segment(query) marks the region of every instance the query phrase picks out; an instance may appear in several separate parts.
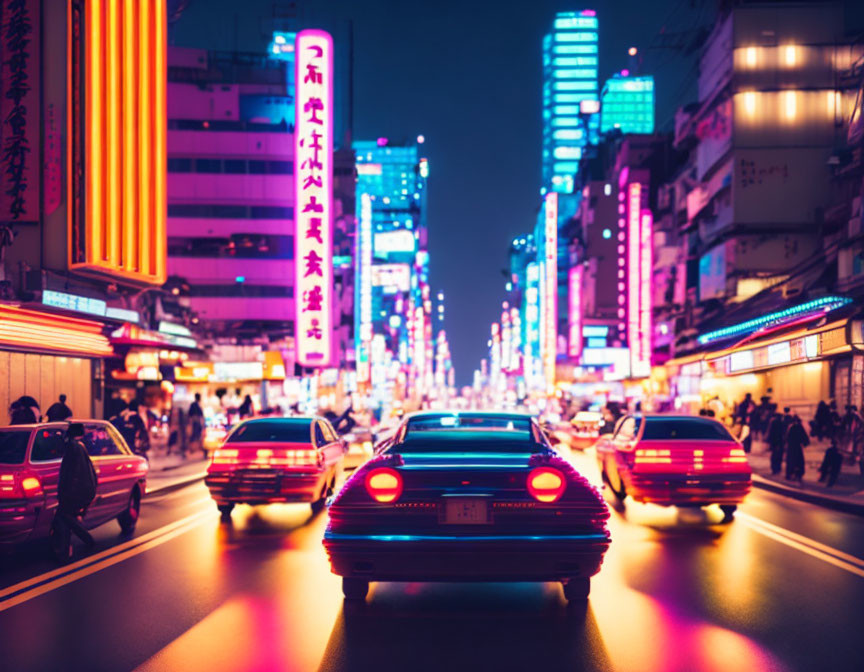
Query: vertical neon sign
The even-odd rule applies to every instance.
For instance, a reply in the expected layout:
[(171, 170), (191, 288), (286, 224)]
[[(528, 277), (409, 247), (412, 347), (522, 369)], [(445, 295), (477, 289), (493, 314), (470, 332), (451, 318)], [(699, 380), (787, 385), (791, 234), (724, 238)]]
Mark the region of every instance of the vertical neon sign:
[(356, 321), (356, 339), (355, 344), (357, 355), (357, 366), (358, 382), (364, 382), (370, 380), (370, 346), (372, 338), (372, 284), (371, 280), (373, 251), (372, 216), (371, 196), (367, 193), (362, 193), (360, 201), (359, 231), (357, 238), (357, 276), (355, 280), (356, 311), (358, 317)]
[(645, 376), (650, 375), (651, 351), (651, 334), (652, 328), (651, 321), (652, 301), (651, 297), (652, 277), (652, 240), (653, 218), (651, 211), (647, 209), (641, 211), (640, 252), (640, 289), (639, 312), (639, 358), (634, 375)]
[(557, 192), (551, 192), (546, 195), (545, 202), (545, 259), (544, 308), (543, 312), (544, 320), (544, 334), (543, 361), (547, 393), (552, 393), (555, 382), (555, 368), (557, 344), (557, 272), (558, 196)]
[(640, 296), (641, 220), (641, 184), (637, 182), (628, 183), (627, 192), (627, 323), (627, 342), (630, 353), (631, 375), (636, 375), (636, 370), (641, 359), (640, 354), (640, 340), (639, 336), (640, 324), (639, 310)]
[(501, 318), (501, 340), (502, 344), (501, 351), (501, 364), (503, 372), (508, 372), (512, 370), (512, 365), (511, 361), (512, 349), (510, 315), (505, 301), (504, 307), (506, 308), (502, 311)]
[(296, 305), (295, 338), (298, 363), (303, 366), (318, 367), (329, 366), (333, 360), (333, 298), (332, 236), (333, 46), (331, 35), (321, 30), (303, 30), (296, 37), (295, 180), (295, 297)]
[(582, 322), (581, 289), (583, 278), (583, 266), (580, 264), (570, 268), (568, 276), (568, 324), (569, 328), (568, 347), (568, 356), (575, 359), (581, 355), (582, 347)]

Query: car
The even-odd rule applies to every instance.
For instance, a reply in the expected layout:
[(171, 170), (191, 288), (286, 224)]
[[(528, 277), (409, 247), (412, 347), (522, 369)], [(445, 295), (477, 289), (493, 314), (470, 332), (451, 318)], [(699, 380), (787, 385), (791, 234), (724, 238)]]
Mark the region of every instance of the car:
[[(57, 506), (57, 488), (61, 463), (65, 448), (65, 436), (70, 423), (81, 423), (84, 428), (83, 443), (92, 460), (97, 476), (96, 497), (85, 513), (82, 521), (85, 528), (91, 529), (115, 519), (124, 534), (132, 534), (139, 518), (141, 500), (146, 491), (147, 459), (133, 454), (118, 431), (107, 421), (86, 419), (65, 421), (0, 427), (0, 547), (11, 549), (23, 542), (50, 538)], [(67, 560), (71, 547), (62, 548), (51, 545), (59, 560)]]
[(323, 541), (334, 574), (341, 576), (344, 596), (348, 601), (365, 599), (371, 581), (554, 581), (562, 583), (567, 600), (587, 600), (591, 577), (598, 572), (611, 539), (606, 526), (609, 510), (599, 491), (552, 449), (537, 423), (531, 416), (514, 413), (450, 412), (421, 412), (405, 418), (393, 439), (379, 447), (375, 456), (354, 472), (330, 504), (328, 524)]
[(583, 450), (594, 446), (600, 437), (600, 431), (604, 424), (603, 416), (600, 412), (590, 411), (581, 411), (576, 413), (570, 422), (570, 434), (571, 438), (570, 443), (571, 448)]
[(223, 518), (229, 517), (235, 505), (241, 503), (254, 505), (281, 502), (309, 502), (314, 510), (320, 510), (334, 490), (342, 470), (346, 446), (326, 419), (319, 417), (268, 417), (248, 419), (236, 425), (227, 436), (223, 444), (214, 451), (205, 478), (205, 482)]
[(738, 504), (742, 502), (751, 489), (751, 470), (744, 450), (721, 423), (708, 417), (681, 415), (627, 415), (620, 419), (613, 434), (602, 437), (597, 444), (597, 458), (603, 479), (615, 496), (622, 502), (628, 495), (637, 501), (667, 506), (700, 506), (719, 504), (727, 522), (732, 520)]
[(372, 456), (375, 438), (371, 429), (364, 427), (356, 427), (342, 437), (348, 445), (345, 462), (345, 469), (351, 469), (356, 468)]

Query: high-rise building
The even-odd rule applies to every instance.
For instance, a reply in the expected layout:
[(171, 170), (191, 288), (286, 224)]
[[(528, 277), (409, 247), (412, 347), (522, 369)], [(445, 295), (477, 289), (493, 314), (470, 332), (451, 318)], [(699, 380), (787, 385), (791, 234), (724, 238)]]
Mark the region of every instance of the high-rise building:
[(600, 133), (606, 133), (613, 130), (619, 130), (623, 134), (652, 134), (654, 130), (654, 78), (650, 75), (635, 76), (625, 75), (624, 71), (616, 74), (605, 83), (601, 93), (601, 112)]
[(357, 218), (358, 222), (356, 279), (355, 346), (357, 357), (358, 379), (362, 382), (371, 381), (379, 390), (395, 384), (394, 371), (401, 370), (416, 382), (428, 377), (434, 355), (425, 348), (432, 343), (432, 304), (429, 291), (426, 215), (426, 182), (429, 172), (428, 160), (420, 155), (422, 136), (415, 143), (391, 144), (384, 138), (374, 141), (357, 141), (353, 143), (357, 165)]
[(585, 147), (590, 142), (595, 142), (600, 122), (596, 113), (598, 97), (598, 19), (594, 10), (587, 9), (582, 11), (557, 13), (550, 31), (543, 39), (543, 113), (542, 190), (571, 193), (574, 185), (573, 176), (576, 172)]

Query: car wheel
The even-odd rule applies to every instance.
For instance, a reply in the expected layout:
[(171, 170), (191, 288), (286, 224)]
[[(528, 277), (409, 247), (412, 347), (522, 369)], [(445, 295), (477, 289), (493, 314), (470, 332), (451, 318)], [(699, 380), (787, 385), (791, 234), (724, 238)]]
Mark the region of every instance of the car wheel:
[(225, 504), (216, 505), (221, 515), (222, 519), (229, 519), (235, 505), (234, 503), (229, 503)]
[(342, 587), (344, 598), (351, 601), (360, 601), (365, 600), (369, 589), (369, 581), (364, 579), (351, 577), (343, 577), (342, 582)]
[(61, 564), (66, 564), (71, 561), (73, 554), (71, 531), (68, 526), (61, 523), (55, 518), (49, 531), (49, 547), (54, 560)]
[(737, 509), (737, 505), (721, 505), (720, 508), (724, 515), (723, 522), (730, 522), (734, 519), (734, 515)]
[(136, 486), (130, 494), (129, 500), (127, 508), (116, 518), (124, 534), (131, 534), (135, 530), (140, 514), (140, 506), (141, 498), (139, 489)]
[(590, 578), (572, 578), (562, 583), (564, 595), (568, 602), (572, 603), (587, 600), (590, 593)]

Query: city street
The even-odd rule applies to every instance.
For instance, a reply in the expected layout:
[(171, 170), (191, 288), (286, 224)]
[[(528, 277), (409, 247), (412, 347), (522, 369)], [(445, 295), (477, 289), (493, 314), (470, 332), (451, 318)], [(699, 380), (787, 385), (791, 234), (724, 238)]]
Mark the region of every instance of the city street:
[[(754, 489), (731, 525), (720, 525), (720, 511), (662, 509), (630, 502), (610, 518), (612, 544), (600, 574), (594, 578), (587, 609), (567, 607), (557, 584), (375, 584), (365, 605), (343, 605), (339, 579), (331, 574), (321, 541), (328, 513), (312, 516), (306, 504), (236, 509), (229, 524), (222, 524), (202, 482), (145, 498), (139, 529), (130, 541), (119, 538), (114, 523), (97, 529), (97, 547), (89, 553), (79, 546), (74, 564), (58, 569), (35, 548), (1, 559), (0, 630), (3, 634), (3, 669), (14, 670), (400, 670), (856, 670), (864, 663), (859, 637), (864, 621), (864, 520)], [(574, 465), (596, 482), (597, 472), (591, 453), (573, 455)]]

